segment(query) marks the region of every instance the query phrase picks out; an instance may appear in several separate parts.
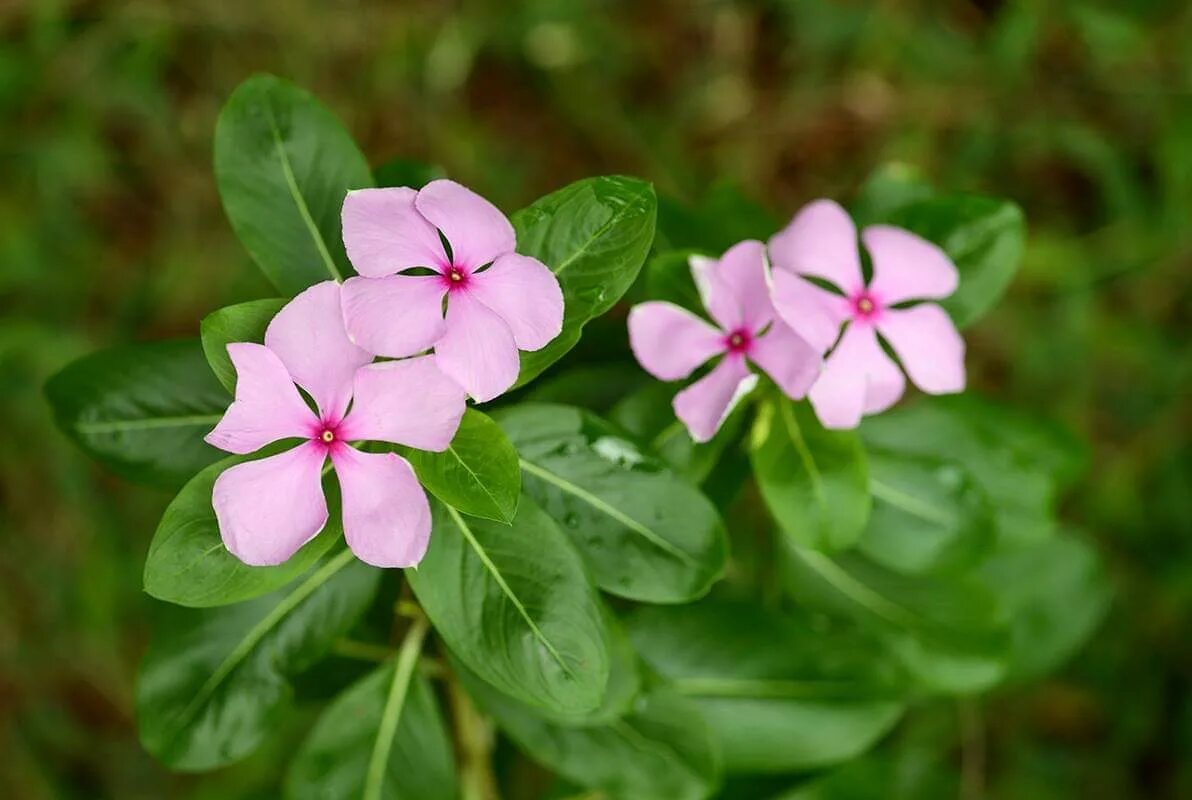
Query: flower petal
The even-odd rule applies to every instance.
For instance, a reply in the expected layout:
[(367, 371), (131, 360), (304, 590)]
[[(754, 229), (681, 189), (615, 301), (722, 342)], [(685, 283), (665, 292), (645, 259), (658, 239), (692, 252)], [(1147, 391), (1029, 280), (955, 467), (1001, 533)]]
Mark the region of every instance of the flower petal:
[(510, 252), (498, 258), (489, 269), (470, 276), (467, 290), (503, 319), (510, 328), (519, 349), (531, 351), (541, 349), (561, 332), (564, 313), (564, 300), (559, 282), (549, 268), (536, 259)]
[(218, 476), (213, 487), (213, 504), (222, 539), (230, 552), (246, 564), (257, 566), (282, 564), (323, 529), (329, 515), (321, 484), (325, 450), (320, 444), (308, 441), (284, 453), (230, 467)]
[(345, 248), (350, 261), (359, 274), (368, 277), (383, 277), (417, 266), (442, 269), (448, 262), (436, 227), (426, 220), (415, 207), (416, 191), (408, 187), (359, 189), (348, 192), (343, 205), (341, 215)]
[(204, 437), (210, 445), (235, 454), (251, 453), (272, 442), (285, 438), (310, 436), (312, 428), (318, 424), (317, 418), (303, 400), (285, 367), (275, 353), (263, 345), (252, 343), (228, 343), (227, 351), (237, 372), (235, 399), (214, 429)]
[(959, 279), (957, 268), (943, 250), (931, 242), (903, 229), (886, 225), (874, 225), (862, 231), (862, 240), (871, 257), (873, 265), (873, 277), (869, 286), (870, 292), (886, 306), (914, 299), (942, 299), (952, 294), (957, 288)]
[(785, 270), (774, 270), (771, 274), (773, 289), (772, 297), (775, 308), (783, 321), (810, 344), (822, 353), (827, 351), (835, 342), (839, 335), (841, 326), (850, 315), (847, 300), (815, 285), (796, 274)]
[(352, 379), (357, 368), (372, 361), (373, 355), (350, 341), (344, 327), (340, 296), (341, 286), (334, 281), (326, 281), (307, 288), (283, 307), (268, 325), (264, 339), (265, 345), (279, 357), (294, 381), (313, 397), (325, 421), (339, 421), (351, 398)]
[(844, 293), (850, 295), (864, 288), (855, 225), (845, 210), (834, 201), (821, 199), (808, 204), (798, 212), (787, 227), (769, 240), (770, 261), (775, 268), (818, 277), (831, 282)]
[(738, 243), (725, 252), (719, 260), (693, 256), (689, 261), (695, 281), (708, 312), (724, 330), (729, 331), (742, 327), (755, 334), (774, 317), (767, 284), (764, 244), (755, 240), (747, 240)]
[(408, 462), (394, 453), (371, 454), (361, 452), (347, 445), (333, 449), (332, 458), (341, 488), (344, 535), (348, 546), (360, 560), (377, 567), (410, 567), (420, 562), (427, 549), (431, 528), (429, 503)]
[(819, 375), (822, 365), (821, 351), (808, 343), (791, 329), (780, 322), (775, 322), (763, 336), (754, 342), (749, 352), (749, 358), (766, 372), (786, 395), (795, 400), (804, 397)]
[(646, 371), (661, 380), (676, 380), (686, 377), (697, 367), (716, 355), (725, 351), (724, 334), (694, 314), (670, 302), (652, 301), (633, 306), (628, 316), (628, 326), (631, 348), (637, 360)]
[(518, 349), (509, 326), (494, 312), (472, 295), (466, 292), (453, 292), (449, 298), (446, 320), (446, 331), (435, 347), (437, 366), (458, 384), (464, 388), (473, 399), (482, 402), (495, 398), (511, 387), (517, 379), (520, 366)]
[(935, 303), (925, 303), (905, 310), (885, 309), (878, 323), (878, 329), (894, 350), (911, 380), (923, 391), (933, 394), (943, 394), (963, 391), (965, 384), (964, 356), (965, 343), (947, 313)]
[(738, 401), (756, 385), (757, 377), (749, 371), (744, 358), (735, 354), (725, 356), (719, 364), (708, 374), (677, 394), (673, 401), (673, 407), (678, 418), (683, 421), (693, 439), (697, 442), (708, 442), (716, 433)]
[(466, 395), (463, 389), (439, 370), (432, 355), (408, 359), (375, 363), (358, 369), (355, 378), (353, 404), (339, 431), (342, 439), (384, 441), (430, 451), (444, 451), (455, 435), (466, 406)]
[(809, 398), (822, 424), (830, 429), (855, 428), (864, 413), (875, 413), (889, 407), (901, 396), (904, 388), (904, 381), (897, 367), (879, 346), (873, 327), (867, 325), (854, 323), (849, 325), (840, 342), (827, 359), (823, 372), (809, 392)]
[(397, 358), (413, 355), (432, 347), (444, 333), (442, 301), (446, 288), (440, 276), (395, 275), (383, 278), (350, 278), (344, 283), (342, 291), (342, 311), (343, 323), (351, 340), (369, 351), (382, 356)]
[(430, 182), (418, 192), (415, 202), (418, 211), (444, 234), (451, 246), (454, 264), (473, 270), (515, 250), (515, 231), (506, 216), (490, 202), (469, 189), (453, 181), (441, 179)]

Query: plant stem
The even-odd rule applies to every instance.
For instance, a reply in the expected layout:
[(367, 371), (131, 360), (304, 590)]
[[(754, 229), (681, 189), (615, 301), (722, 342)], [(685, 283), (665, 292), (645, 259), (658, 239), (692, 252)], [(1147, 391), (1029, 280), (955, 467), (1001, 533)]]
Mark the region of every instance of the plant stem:
[(492, 766), (492, 753), (495, 737), (493, 723), (478, 710), (456, 678), (452, 675), (447, 685), (458, 739), (461, 762), (460, 770), (462, 795), (462, 800), (499, 800), (500, 796)]
[(961, 779), (960, 794), (961, 800), (982, 800), (985, 796), (985, 774), (986, 746), (984, 726), (981, 710), (976, 700), (971, 698), (964, 698), (958, 701), (958, 711), (961, 733)]

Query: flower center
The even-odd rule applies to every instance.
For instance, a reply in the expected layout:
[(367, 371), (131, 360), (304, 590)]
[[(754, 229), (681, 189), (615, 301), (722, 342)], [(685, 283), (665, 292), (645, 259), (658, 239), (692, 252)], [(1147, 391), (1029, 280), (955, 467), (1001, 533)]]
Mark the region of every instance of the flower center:
[(444, 274), (447, 282), (448, 291), (459, 289), (467, 285), (469, 276), (465, 270), (460, 267), (452, 265), (448, 267)]
[(729, 334), (726, 338), (725, 343), (730, 352), (737, 353), (742, 353), (747, 351), (751, 344), (752, 337), (748, 330), (742, 329), (738, 329)]
[(852, 298), (853, 313), (855, 318), (864, 320), (869, 319), (876, 315), (880, 310), (879, 306), (876, 300), (865, 291), (862, 291)]
[(327, 429), (322, 432), (320, 436), (321, 440), (326, 443), (331, 443), (335, 438), (335, 433), (331, 430)]

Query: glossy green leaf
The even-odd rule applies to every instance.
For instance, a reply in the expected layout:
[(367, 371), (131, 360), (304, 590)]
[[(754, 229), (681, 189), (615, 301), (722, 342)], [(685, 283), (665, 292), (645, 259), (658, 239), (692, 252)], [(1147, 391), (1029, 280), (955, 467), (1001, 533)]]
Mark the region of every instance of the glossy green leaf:
[(819, 768), (857, 757), (891, 729), (904, 710), (898, 693), (901, 676), (879, 647), (855, 634), (809, 626), (808, 620), (784, 616), (746, 602), (707, 601), (681, 608), (645, 608), (633, 615), (627, 622), (633, 641), (644, 660), (672, 683), (672, 687), (697, 705), (719, 744), (726, 772), (782, 772)]
[(288, 679), (317, 662), (359, 617), (375, 595), (380, 572), (359, 562), (345, 549), (280, 591), (248, 602), (217, 609), (191, 610), (165, 606), (140, 672), (136, 694), (137, 717), (141, 740), (146, 750), (171, 768), (182, 770), (209, 770), (239, 760), (256, 748), (277, 726), (290, 705), (293, 692)]
[(402, 654), (411, 653), (413, 658), (400, 658), (380, 667), (344, 691), (324, 711), (290, 765), (285, 787), (288, 800), (322, 800), (329, 798), (452, 800), (458, 796), (458, 785), (451, 741), (430, 682), (416, 671), (417, 650), (404, 650)]
[(262, 456), (234, 456), (207, 467), (186, 484), (165, 510), (149, 548), (143, 578), (145, 592), (158, 599), (183, 606), (206, 607), (236, 603), (274, 591), (306, 571), (341, 538), (338, 487), (333, 477), (324, 481), (329, 495), (329, 520), (326, 528), (285, 563), (276, 566), (260, 567), (248, 566), (229, 552), (223, 544), (212, 504), (212, 491), (215, 480), (227, 467)]
[(207, 367), (199, 342), (193, 339), (129, 345), (95, 352), (69, 365), (49, 380), (45, 389), (59, 427), (93, 458), (127, 479), (164, 488), (176, 488), (224, 454), (204, 442), (202, 437), (216, 425), (231, 400)]
[(499, 426), (483, 413), (469, 408), (462, 419), (460, 427), (447, 450), (438, 453), (404, 448), (403, 453), (412, 465), (424, 487), (442, 501), (467, 514), (507, 523), (514, 519), (521, 490), (521, 477), (517, 452)]
[(637, 179), (614, 176), (589, 178), (575, 182), (540, 199), (511, 217), (517, 236), (517, 252), (540, 259), (557, 276), (564, 294), (565, 314), (562, 333), (547, 346), (537, 352), (523, 352), (518, 385), (527, 383), (575, 346), (587, 321), (608, 311), (634, 283), (653, 241), (657, 202), (651, 184)]
[(973, 576), (907, 576), (886, 569), (852, 552), (832, 557), (810, 549), (789, 546), (784, 549), (787, 590), (804, 607), (850, 618), (880, 637), (921, 689), (928, 692), (967, 693), (985, 690), (1004, 677), (1009, 640), (1000, 607), (994, 594)]
[(761, 406), (751, 436), (751, 458), (760, 490), (772, 515), (792, 541), (802, 546), (831, 552), (853, 546), (864, 529), (870, 510), (869, 480), (864, 451), (855, 432), (828, 430), (822, 427), (808, 404), (776, 395)]
[(524, 404), (503, 411), (497, 418), (519, 450), (526, 494), (534, 499), (572, 539), (599, 586), (610, 593), (646, 602), (683, 602), (702, 595), (723, 572), (727, 556), (727, 541), (718, 511), (696, 488), (679, 478), (594, 414), (574, 407)]
[(255, 75), (239, 85), (221, 110), (215, 130), (214, 157), (216, 180), (223, 206), (236, 234), (270, 281), (283, 293), (291, 296), (318, 282), (353, 275), (342, 244), (340, 213), (347, 191), (373, 185), (369, 165), (339, 120), (311, 94), (272, 75)]
[(221, 384), (230, 392), (235, 392), (236, 373), (226, 349), (227, 344), (235, 342), (263, 342), (266, 329), (271, 320), (288, 301), (284, 298), (269, 298), (237, 304), (220, 309), (210, 314), (201, 321), (200, 328), (202, 345), (207, 361)]
[(870, 450), (868, 459), (873, 508), (868, 525), (858, 546), (871, 560), (897, 571), (910, 574), (956, 570), (973, 564), (988, 551), (995, 540), (994, 512), (985, 493), (964, 468), (952, 461)]
[(432, 501), (433, 531), (428, 552), (418, 568), (405, 571), (410, 584), (439, 635), (461, 661), (489, 683), (524, 702), (562, 713), (583, 713), (597, 708), (604, 697), (609, 674), (608, 642), (598, 599), (589, 583), (579, 556), (556, 524), (531, 500), (523, 495), (511, 526), (464, 515), (444, 504)]
[(708, 316), (693, 277), (690, 266), (690, 256), (707, 253), (694, 250), (666, 251), (650, 259), (645, 269), (644, 294), (641, 300), (663, 301), (673, 303), (706, 318)]

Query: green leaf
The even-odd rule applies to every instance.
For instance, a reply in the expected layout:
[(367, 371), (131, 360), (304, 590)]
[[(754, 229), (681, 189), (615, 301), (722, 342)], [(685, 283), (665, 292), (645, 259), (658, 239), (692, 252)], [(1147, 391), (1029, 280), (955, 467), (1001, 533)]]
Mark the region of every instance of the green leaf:
[(521, 490), (521, 478), (517, 452), (499, 426), (483, 413), (469, 407), (462, 419), (460, 427), (447, 450), (439, 453), (403, 448), (403, 453), (412, 465), (424, 487), (440, 500), (467, 514), (506, 523), (514, 519)]
[(288, 679), (317, 662), (356, 621), (374, 597), (380, 572), (357, 561), (346, 548), (283, 590), (248, 602), (218, 609), (191, 610), (165, 606), (138, 678), (136, 703), (141, 742), (149, 752), (168, 766), (180, 770), (210, 770), (241, 759), (253, 750), (275, 729), (291, 704), (292, 690)]
[(727, 541), (717, 509), (698, 490), (643, 453), (614, 428), (590, 412), (566, 406), (524, 404), (502, 411), (497, 418), (520, 452), (525, 490), (568, 534), (583, 557), (599, 587), (613, 594), (646, 602), (683, 602), (702, 595), (723, 572), (727, 556)]
[(656, 215), (656, 200), (652, 186), (641, 180), (618, 176), (589, 178), (575, 182), (534, 202), (511, 217), (517, 236), (517, 252), (540, 259), (557, 276), (562, 288), (565, 304), (565, 316), (561, 335), (537, 352), (523, 352), (518, 386), (527, 383), (574, 347), (586, 322), (609, 311), (635, 281), (653, 240)]
[(666, 301), (682, 307), (704, 318), (708, 316), (691, 271), (690, 258), (694, 255), (707, 255), (698, 250), (678, 250), (664, 252), (652, 258), (648, 263), (645, 271), (644, 292), (643, 300)]
[(144, 569), (143, 582), (146, 593), (163, 601), (190, 607), (208, 607), (236, 603), (274, 591), (310, 568), (340, 539), (340, 515), (338, 511), (338, 486), (332, 478), (325, 481), (329, 497), (329, 518), (327, 527), (286, 562), (277, 566), (257, 567), (246, 565), (228, 551), (222, 541), (212, 503), (212, 491), (215, 480), (226, 468), (262, 456), (256, 453), (252, 456), (234, 456), (207, 467), (186, 484), (166, 509), (151, 542)]
[(446, 171), (440, 166), (428, 165), (420, 162), (398, 157), (383, 163), (373, 169), (373, 173), (376, 186), (383, 187), (407, 187), (419, 189), (433, 180), (447, 177)]
[(528, 401), (538, 403), (551, 403), (577, 406), (602, 414), (608, 412), (622, 397), (647, 384), (654, 384), (655, 380), (634, 363), (609, 363), (605, 364), (582, 364), (553, 373), (537, 381), (525, 396)]
[(1113, 590), (1103, 563), (1094, 549), (1076, 536), (1062, 535), (1034, 545), (1003, 550), (983, 564), (979, 573), (980, 579), (996, 594), (1011, 625), (1010, 676), (1020, 680), (1039, 678), (1062, 665), (1094, 632), (1108, 610)]
[(604, 697), (609, 674), (608, 643), (597, 597), (588, 583), (581, 560), (557, 526), (532, 500), (522, 497), (511, 526), (464, 515), (449, 506), (432, 501), (433, 531), (428, 552), (417, 569), (406, 570), (407, 579), (437, 632), (459, 659), (486, 681), (524, 702), (562, 713), (582, 713), (595, 709)]
[(886, 569), (853, 552), (831, 557), (813, 550), (788, 545), (784, 548), (787, 590), (805, 608), (849, 617), (881, 638), (920, 687), (928, 692), (965, 693), (981, 691), (995, 684), (1004, 675), (1008, 640), (1005, 622), (995, 596), (973, 576), (906, 576)]
[(461, 681), (481, 706), (530, 758), (581, 786), (598, 790), (609, 800), (699, 800), (709, 797), (721, 779), (718, 757), (706, 723), (690, 703), (664, 688), (657, 688), (639, 697), (631, 712), (602, 724), (567, 726), (542, 718), (532, 709), (500, 693), (465, 670), (459, 670)]
[(372, 175), (365, 159), (339, 120), (312, 95), (288, 82), (270, 75), (255, 75), (238, 86), (221, 110), (215, 131), (214, 154), (216, 180), (223, 206), (237, 235), (267, 277), (284, 294), (291, 296), (318, 282), (353, 275), (342, 244), (340, 213), (347, 191), (372, 185)]
[(266, 329), (272, 319), (288, 301), (284, 298), (269, 298), (232, 305), (213, 312), (202, 320), (200, 329), (203, 351), (212, 370), (221, 384), (230, 392), (235, 392), (236, 373), (226, 349), (227, 344), (235, 342), (263, 342)]
[(761, 407), (752, 432), (751, 457), (759, 488), (772, 515), (792, 541), (802, 546), (831, 552), (853, 546), (862, 533), (870, 513), (869, 477), (864, 452), (855, 432), (823, 429), (807, 402), (796, 403), (783, 396), (774, 396)]
[(202, 437), (217, 424), (230, 400), (207, 366), (197, 339), (129, 345), (98, 351), (68, 365), (48, 382), (45, 390), (58, 426), (92, 457), (128, 480), (164, 488), (176, 488), (224, 454), (204, 442)]
[(966, 470), (987, 494), (996, 515), (999, 543), (1028, 543), (1042, 540), (1054, 532), (1054, 514), (1058, 488), (1070, 482), (1082, 471), (1086, 458), (1083, 447), (1067, 433), (971, 394), (922, 398), (881, 415), (866, 419), (859, 430), (867, 448), (903, 454), (954, 461)]
[(965, 469), (953, 461), (895, 454), (882, 451), (869, 451), (868, 459), (873, 507), (869, 523), (859, 543), (860, 550), (877, 563), (901, 572), (911, 574), (957, 570), (971, 565), (984, 555), (996, 539), (994, 512), (985, 493)]
[(416, 643), (408, 634), (399, 658), (378, 668), (344, 691), (323, 712), (291, 764), (286, 781), (286, 796), (291, 800), (320, 800), (334, 798), (452, 800), (459, 795), (452, 743), (429, 681), (416, 671), (418, 651), (423, 636), (419, 632)]
[(823, 767), (853, 758), (867, 750), (896, 723), (905, 708), (898, 695), (901, 676), (877, 646), (854, 633), (813, 627), (807, 619), (788, 617), (745, 602), (707, 601), (681, 608), (644, 608), (627, 621), (632, 639), (643, 659), (697, 705), (719, 744), (727, 773), (779, 773)]
[(719, 255), (734, 244), (746, 239), (765, 240), (780, 228), (781, 222), (767, 209), (745, 195), (739, 187), (729, 182), (722, 181), (714, 185), (695, 203), (689, 204), (664, 195), (659, 198), (658, 223), (659, 250), (694, 248)]
[(866, 226), (884, 222), (900, 209), (920, 200), (929, 199), (937, 193), (919, 169), (912, 165), (900, 162), (891, 162), (880, 166), (873, 172), (861, 187), (854, 202), (850, 204), (850, 210), (858, 226)]

